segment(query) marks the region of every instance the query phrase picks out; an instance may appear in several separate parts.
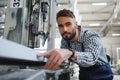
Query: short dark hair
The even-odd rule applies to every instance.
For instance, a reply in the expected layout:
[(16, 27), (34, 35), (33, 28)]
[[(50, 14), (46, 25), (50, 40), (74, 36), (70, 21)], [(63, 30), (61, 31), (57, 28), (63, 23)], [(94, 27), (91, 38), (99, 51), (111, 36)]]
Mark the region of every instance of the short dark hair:
[(68, 17), (75, 18), (75, 16), (73, 12), (69, 10), (65, 9), (62, 10), (60, 10), (57, 14), (56, 19), (57, 21), (58, 17), (66, 17), (67, 16)]

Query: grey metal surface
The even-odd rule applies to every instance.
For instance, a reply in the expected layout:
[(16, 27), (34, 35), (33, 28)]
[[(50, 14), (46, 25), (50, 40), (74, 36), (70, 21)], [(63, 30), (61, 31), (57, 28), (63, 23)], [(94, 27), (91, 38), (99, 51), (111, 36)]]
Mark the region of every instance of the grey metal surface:
[[(66, 73), (66, 70), (62, 69), (54, 70), (47, 70), (41, 69), (37, 70), (31, 69), (18, 69), (20, 70), (13, 71), (9, 71), (5, 73), (1, 74), (0, 72), (0, 80), (60, 80), (59, 77), (61, 74)], [(69, 79), (65, 79), (65, 80), (69, 80), (70, 78), (69, 76)]]
[(8, 40), (4, 39), (0, 39), (0, 57), (12, 58), (17, 59), (29, 60), (34, 61), (38, 61), (36, 57), (36, 54), (39, 53), (35, 50), (24, 46), (16, 43), (14, 42), (12, 42)]
[(39, 61), (36, 56), (37, 53), (39, 53), (35, 50), (19, 44), (3, 39), (0, 39), (0, 64), (4, 64), (8, 65), (6, 64), (11, 65), (32, 65), (37, 66), (35, 65), (41, 66), (42, 64), (42, 67), (45, 63), (43, 61)]
[[(25, 69), (27, 70), (23, 70), (13, 71), (9, 71), (3, 74), (0, 74), (0, 80), (24, 80), (29, 77), (33, 75), (39, 71), (33, 70)], [(42, 74), (39, 76), (44, 76)], [(41, 73), (42, 73), (42, 72), (41, 71)]]

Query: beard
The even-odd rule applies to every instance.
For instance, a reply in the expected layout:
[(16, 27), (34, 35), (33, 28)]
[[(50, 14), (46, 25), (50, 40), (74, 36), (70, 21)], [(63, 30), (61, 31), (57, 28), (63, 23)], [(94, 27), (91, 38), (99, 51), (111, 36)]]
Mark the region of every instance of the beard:
[[(73, 28), (72, 33), (70, 33), (66, 31), (63, 33), (62, 34), (62, 38), (66, 40), (70, 41), (75, 37), (76, 33), (76, 29), (74, 29)], [(66, 36), (65, 38), (64, 35), (66, 34), (72, 34), (68, 37)]]

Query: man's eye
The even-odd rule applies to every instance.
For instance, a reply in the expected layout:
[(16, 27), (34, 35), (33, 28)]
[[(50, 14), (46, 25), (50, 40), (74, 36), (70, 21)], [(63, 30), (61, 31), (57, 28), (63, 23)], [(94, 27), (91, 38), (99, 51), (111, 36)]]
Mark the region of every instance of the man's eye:
[(63, 25), (58, 25), (58, 27), (63, 27)]
[(70, 26), (72, 24), (70, 23), (66, 23), (66, 26)]

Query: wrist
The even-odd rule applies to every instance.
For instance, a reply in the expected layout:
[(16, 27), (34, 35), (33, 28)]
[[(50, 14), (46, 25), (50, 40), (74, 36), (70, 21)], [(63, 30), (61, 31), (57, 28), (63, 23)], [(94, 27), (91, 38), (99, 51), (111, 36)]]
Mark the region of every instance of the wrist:
[(72, 53), (72, 55), (67, 59), (72, 62), (73, 62), (73, 59), (75, 55), (75, 51), (71, 49), (69, 49)]

